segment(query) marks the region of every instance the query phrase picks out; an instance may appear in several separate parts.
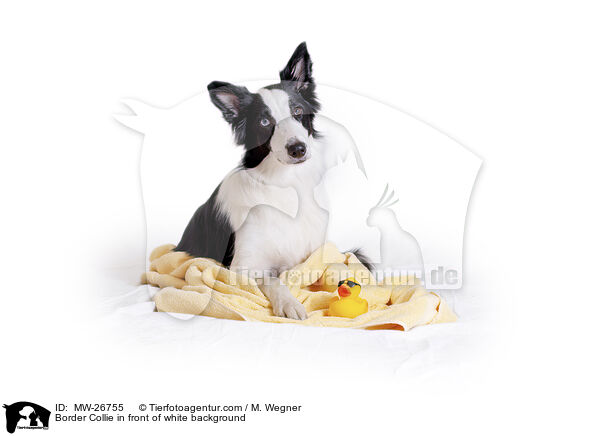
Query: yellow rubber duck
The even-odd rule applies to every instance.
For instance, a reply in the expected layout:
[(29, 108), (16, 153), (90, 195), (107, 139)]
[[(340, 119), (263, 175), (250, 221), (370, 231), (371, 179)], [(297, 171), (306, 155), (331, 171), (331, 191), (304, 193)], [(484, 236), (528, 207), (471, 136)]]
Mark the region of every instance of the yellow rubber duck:
[(365, 300), (359, 297), (361, 286), (352, 278), (351, 278), (338, 282), (338, 291), (339, 297), (334, 297), (329, 306), (329, 316), (333, 316), (350, 318), (354, 318), (368, 311), (368, 302)]

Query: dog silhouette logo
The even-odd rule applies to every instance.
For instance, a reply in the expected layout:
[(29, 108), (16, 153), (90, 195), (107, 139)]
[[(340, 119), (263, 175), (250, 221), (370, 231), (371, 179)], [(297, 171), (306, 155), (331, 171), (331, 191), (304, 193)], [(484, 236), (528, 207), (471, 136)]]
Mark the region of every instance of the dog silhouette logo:
[(9, 405), (4, 404), (3, 406), (6, 410), (6, 428), (9, 433), (14, 433), (16, 429), (48, 429), (51, 412), (45, 408), (34, 403), (22, 401)]

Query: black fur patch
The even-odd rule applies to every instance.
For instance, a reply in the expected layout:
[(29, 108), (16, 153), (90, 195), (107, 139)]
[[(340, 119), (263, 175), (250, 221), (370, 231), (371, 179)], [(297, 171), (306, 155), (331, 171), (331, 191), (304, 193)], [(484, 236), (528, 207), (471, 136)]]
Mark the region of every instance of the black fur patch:
[(316, 86), (312, 74), (312, 62), (305, 42), (302, 42), (296, 49), (284, 69), (279, 72), (281, 83), (265, 87), (268, 89), (279, 89), (284, 91), (289, 95), (291, 113), (294, 114), (293, 109), (298, 106), (303, 107), (303, 115), (296, 117), (308, 131), (310, 135), (316, 136), (318, 135), (313, 126), (314, 117), (321, 107), (316, 95)]
[[(246, 168), (253, 168), (259, 165), (270, 152), (270, 142), (275, 126), (275, 121), (268, 108), (259, 94), (249, 92), (247, 88), (238, 86), (225, 82), (211, 82), (208, 87), (212, 102), (221, 110), (224, 118), (231, 126), (236, 144), (244, 146), (246, 151), (242, 160), (242, 166)], [(265, 127), (259, 122), (263, 119), (267, 119), (270, 123)]]
[(299, 116), (294, 116), (294, 118), (301, 122), (303, 126), (308, 132), (308, 134), (319, 138), (319, 134), (314, 127), (314, 117), (320, 108), (320, 104), (314, 94), (307, 100), (304, 95), (297, 90), (293, 82), (281, 82), (281, 83), (270, 85), (264, 88), (272, 90), (275, 89), (284, 91), (288, 94), (290, 111), (293, 115), (295, 107), (301, 107), (303, 110), (303, 114)]
[(360, 249), (353, 249), (355, 250), (351, 250), (351, 251), (358, 259), (370, 272), (374, 272), (374, 266), (371, 261), (367, 256), (362, 253)]
[(230, 265), (234, 255), (235, 234), (230, 224), (227, 216), (225, 216), (218, 211), (216, 202), (220, 184), (206, 203), (197, 209), (186, 228), (180, 241), (174, 250), (177, 251), (183, 251), (195, 257), (205, 257), (214, 259), (221, 262), (226, 266)]
[(307, 49), (306, 43), (302, 42), (296, 49), (292, 55), (286, 66), (280, 73), (280, 79), (282, 83), (287, 83), (291, 85), (301, 94), (303, 98), (317, 110), (320, 108), (316, 98), (314, 81), (312, 75), (312, 61)]

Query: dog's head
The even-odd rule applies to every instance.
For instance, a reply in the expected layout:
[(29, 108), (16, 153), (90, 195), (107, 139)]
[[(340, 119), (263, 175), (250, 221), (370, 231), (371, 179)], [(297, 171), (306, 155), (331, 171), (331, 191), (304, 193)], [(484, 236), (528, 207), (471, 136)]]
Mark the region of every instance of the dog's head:
[(311, 157), (312, 142), (316, 135), (313, 125), (314, 116), (319, 108), (312, 76), (312, 63), (305, 43), (301, 43), (296, 49), (285, 67), (280, 73), (280, 82), (261, 89), (252, 94), (247, 88), (224, 82), (214, 81), (209, 84), (208, 88), (212, 102), (220, 109), (225, 119), (232, 127), (236, 143), (245, 147), (245, 153), (242, 164), (245, 168), (254, 168), (261, 164), (268, 156), (285, 165), (301, 164)]

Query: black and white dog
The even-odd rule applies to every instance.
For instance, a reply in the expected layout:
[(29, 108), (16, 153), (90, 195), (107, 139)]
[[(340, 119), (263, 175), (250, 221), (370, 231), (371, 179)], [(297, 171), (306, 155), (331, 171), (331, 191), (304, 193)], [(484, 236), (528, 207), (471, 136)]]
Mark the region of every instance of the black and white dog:
[[(316, 204), (312, 191), (320, 182), (326, 170), (336, 164), (340, 158), (315, 129), (315, 115), (319, 108), (312, 76), (312, 64), (305, 42), (297, 47), (286, 66), (280, 73), (280, 82), (260, 89), (252, 94), (247, 88), (224, 82), (213, 82), (208, 85), (211, 100), (232, 128), (236, 144), (244, 147), (245, 152), (240, 166), (227, 175), (204, 205), (197, 209), (176, 248), (195, 256), (213, 258), (237, 271), (248, 271), (257, 281), (261, 289), (270, 301), (276, 315), (296, 319), (306, 319), (306, 311), (277, 277), (279, 273), (305, 260), (307, 256), (325, 242), (328, 213)], [(290, 195), (289, 187), (297, 194)]]

